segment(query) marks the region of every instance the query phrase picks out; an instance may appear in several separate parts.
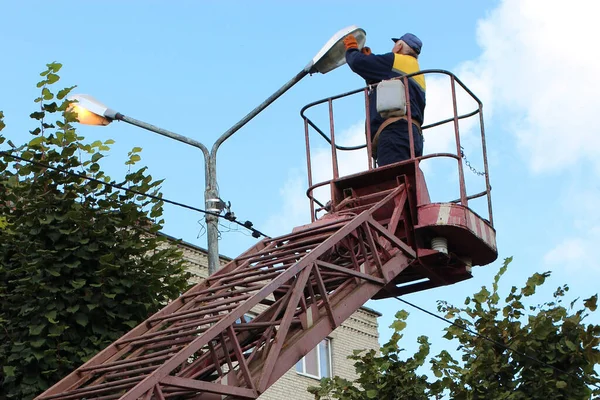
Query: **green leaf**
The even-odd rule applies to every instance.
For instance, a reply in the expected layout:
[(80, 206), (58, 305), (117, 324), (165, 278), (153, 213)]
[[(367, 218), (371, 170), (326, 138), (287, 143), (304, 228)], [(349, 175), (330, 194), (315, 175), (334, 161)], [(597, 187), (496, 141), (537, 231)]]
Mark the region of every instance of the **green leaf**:
[(55, 320), (57, 315), (57, 312), (54, 310), (51, 311), (45, 314), (45, 318), (50, 322), (52, 323), (56, 323), (57, 321)]
[(47, 75), (47, 83), (50, 84), (56, 83), (60, 78), (59, 76), (53, 73), (51, 73)]
[(584, 301), (584, 306), (590, 310), (591, 312), (596, 311), (597, 307), (597, 302), (598, 296), (597, 294), (585, 300)]
[(30, 345), (35, 348), (39, 348), (41, 347), (46, 343), (46, 339), (44, 338), (40, 338), (36, 340), (30, 342)]
[(486, 302), (490, 295), (490, 293), (487, 289), (486, 287), (482, 287), (482, 289), (477, 293), (473, 296), (473, 300), (481, 304)]
[(30, 114), (30, 118), (38, 120), (42, 120), (44, 118), (45, 114), (45, 112), (41, 111), (37, 111)]
[(43, 359), (45, 355), (44, 352), (43, 352), (39, 350), (33, 350), (32, 352), (35, 358), (39, 361)]
[(54, 62), (47, 64), (47, 66), (51, 72), (59, 72), (62, 67), (62, 64), (57, 62)]
[(51, 93), (49, 89), (45, 87), (42, 91), (42, 96), (44, 100), (52, 100), (54, 96), (53, 93)]
[(399, 332), (405, 329), (407, 325), (408, 324), (404, 321), (400, 320), (395, 320), (390, 326), (390, 328), (394, 329), (395, 332)]
[(43, 330), (45, 327), (45, 325), (37, 325), (33, 326), (30, 326), (29, 329), (29, 333), (31, 336), (35, 336), (40, 335)]
[(13, 366), (3, 366), (3, 372), (6, 377), (14, 377), (16, 368)]
[(541, 274), (537, 273), (534, 274), (527, 280), (526, 285), (522, 290), (523, 295), (530, 296), (534, 294), (536, 290), (536, 287), (542, 285), (547, 277), (550, 276), (550, 272), (546, 272)]
[(76, 305), (68, 307), (67, 307), (66, 311), (70, 313), (74, 313), (78, 311), (80, 307), (77, 303)]
[(95, 163), (96, 162), (101, 159), (101, 158), (105, 156), (104, 155), (100, 153), (95, 153), (93, 156), (92, 154), (91, 161)]
[(53, 103), (47, 103), (43, 105), (43, 110), (48, 111), (46, 112), (52, 113), (56, 112), (58, 110), (58, 106), (56, 102), (51, 102)]
[(494, 292), (497, 292), (498, 288), (498, 285), (499, 281), (506, 271), (513, 258), (509, 257), (510, 258), (505, 258), (502, 266), (499, 270), (497, 274), (495, 275), (493, 285)]
[(76, 86), (72, 86), (60, 90), (57, 94), (57, 99), (61, 100), (65, 98)]
[(371, 389), (366, 392), (367, 398), (372, 399), (373, 399), (377, 398), (379, 393), (378, 392), (377, 390)]
[(563, 389), (567, 387), (567, 383), (564, 381), (560, 381), (560, 380), (556, 382), (556, 388), (561, 389)]
[(77, 315), (76, 313), (75, 319), (76, 323), (84, 327), (87, 326), (88, 322), (89, 322), (87, 314), (79, 313)]
[(71, 286), (76, 289), (80, 289), (81, 288), (86, 284), (86, 280), (84, 279), (77, 279), (79, 280), (74, 280), (70, 282)]
[(124, 321), (123, 323), (131, 328), (133, 328), (137, 326), (139, 324), (135, 321), (129, 320), (128, 321)]
[(42, 136), (38, 137), (37, 137), (29, 141), (29, 146), (36, 146), (41, 144), (45, 142), (46, 138)]
[[(79, 260), (75, 260), (75, 261), (68, 263), (64, 263), (64, 265), (68, 268), (73, 269), (77, 268), (81, 265), (81, 261)], [(63, 233), (65, 232), (60, 232)]]
[(49, 328), (48, 333), (48, 337), (56, 337), (60, 336), (65, 330), (67, 328), (63, 325), (53, 325)]

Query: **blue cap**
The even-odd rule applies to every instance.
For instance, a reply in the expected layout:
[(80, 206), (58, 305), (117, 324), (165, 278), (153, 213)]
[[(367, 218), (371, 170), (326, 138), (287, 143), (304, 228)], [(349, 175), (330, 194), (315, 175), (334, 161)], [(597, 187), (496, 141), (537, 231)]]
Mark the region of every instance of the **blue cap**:
[(403, 37), (397, 38), (392, 38), (393, 41), (396, 42), (400, 40), (404, 41), (410, 47), (418, 54), (420, 54), (422, 46), (422, 41), (415, 35), (411, 33), (407, 33), (402, 36)]

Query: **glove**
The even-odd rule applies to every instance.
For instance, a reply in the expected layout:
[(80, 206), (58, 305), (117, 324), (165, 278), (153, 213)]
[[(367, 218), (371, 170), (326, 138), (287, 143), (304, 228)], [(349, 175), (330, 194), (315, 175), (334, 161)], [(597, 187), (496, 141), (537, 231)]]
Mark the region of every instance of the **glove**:
[(371, 55), (372, 53), (371, 49), (368, 47), (366, 46), (361, 49), (361, 53), (365, 54), (366, 55)]
[(351, 49), (358, 49), (358, 44), (356, 39), (353, 35), (349, 35), (345, 37), (343, 41), (345, 46), (346, 50)]

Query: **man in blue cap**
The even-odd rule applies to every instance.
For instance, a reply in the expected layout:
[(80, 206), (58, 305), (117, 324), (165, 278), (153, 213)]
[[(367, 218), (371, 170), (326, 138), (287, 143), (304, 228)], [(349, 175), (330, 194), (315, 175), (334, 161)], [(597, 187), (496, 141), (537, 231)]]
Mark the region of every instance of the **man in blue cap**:
[[(373, 84), (385, 80), (421, 71), (417, 60), (422, 48), (422, 41), (412, 33), (407, 33), (399, 38), (393, 38), (394, 45), (390, 53), (379, 55), (372, 54), (368, 46), (359, 51), (357, 40), (353, 35), (349, 35), (343, 39), (346, 50), (346, 61), (352, 70), (366, 80), (367, 84)], [(376, 110), (376, 91), (372, 90), (369, 97), (370, 107), (370, 120), (371, 134), (374, 153), (378, 166), (382, 166), (410, 159), (410, 151), (408, 121), (406, 117), (384, 119)], [(409, 103), (411, 114), (415, 156), (421, 156), (423, 152), (423, 139), (421, 129), (423, 121), (426, 100), (425, 96), (426, 88), (424, 75), (416, 75), (408, 79), (409, 87)]]

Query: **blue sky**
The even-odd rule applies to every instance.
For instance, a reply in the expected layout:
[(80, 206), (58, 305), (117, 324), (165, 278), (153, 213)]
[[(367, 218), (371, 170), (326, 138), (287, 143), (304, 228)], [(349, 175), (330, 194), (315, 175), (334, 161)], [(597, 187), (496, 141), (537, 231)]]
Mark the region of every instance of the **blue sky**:
[[(11, 2), (4, 5), (1, 17), (0, 107), (6, 115), (5, 135), (18, 144), (30, 139), (27, 131), (36, 124), (27, 117), (34, 109), (38, 75), (49, 61), (63, 62), (62, 85), (78, 85), (76, 92), (89, 94), (122, 113), (196, 139), (210, 146), (222, 133), (302, 69), (333, 33), (348, 25), (358, 25), (367, 31), (367, 44), (376, 54), (391, 51), (390, 37), (412, 31), (424, 41), (420, 67), (452, 70), (468, 84), (484, 102), (499, 258), (516, 257), (504, 281), (505, 290), (537, 271), (553, 270), (547, 293), (564, 283), (570, 284), (572, 295), (586, 297), (597, 292), (600, 264), (594, 252), (600, 239), (598, 207), (600, 200), (600, 137), (594, 120), (600, 83), (595, 67), (592, 38), (600, 35), (588, 4), (574, 0), (567, 10), (557, 1), (536, 2), (532, 0), (383, 2), (332, 1), (326, 2), (159, 1)], [(303, 80), (222, 146), (218, 155), (218, 180), (222, 199), (230, 202), (239, 219), (252, 221), (257, 228), (271, 235), (286, 233), (309, 220), (308, 202), (301, 197), (306, 185), (303, 125), (298, 110), (309, 102), (361, 87), (363, 81), (344, 66), (326, 75), (314, 75)], [(142, 161), (156, 178), (166, 178), (162, 191), (167, 198), (203, 208), (204, 176), (203, 158), (198, 150), (119, 122), (106, 127), (81, 127), (80, 133), (90, 140), (117, 140), (103, 167), (114, 179), (126, 173), (126, 154), (133, 146), (143, 147)], [(461, 284), (407, 296), (408, 300), (433, 311), (438, 298), (457, 304), (489, 282), (501, 263), (474, 270), (474, 278)], [(202, 215), (167, 205), (165, 232), (205, 248), (206, 236), (200, 236)], [(410, 349), (416, 335), (429, 334), (436, 352), (450, 345), (440, 337), (443, 324), (411, 310), (405, 346)], [(223, 229), (220, 252), (233, 258), (256, 242), (253, 238)], [(443, 198), (451, 173), (434, 163), (426, 168), (429, 190)], [(354, 141), (362, 121), (359, 109), (342, 116), (337, 128), (343, 140)], [(394, 299), (367, 304), (385, 314), (380, 320), (382, 339), (390, 337), (387, 327), (399, 305)], [(442, 105), (440, 87), (436, 80), (429, 82), (427, 118), (437, 116)], [(442, 134), (425, 138), (425, 153), (449, 145)], [(465, 150), (480, 167), (476, 142), (466, 126)], [(467, 184), (481, 184), (472, 173)]]

